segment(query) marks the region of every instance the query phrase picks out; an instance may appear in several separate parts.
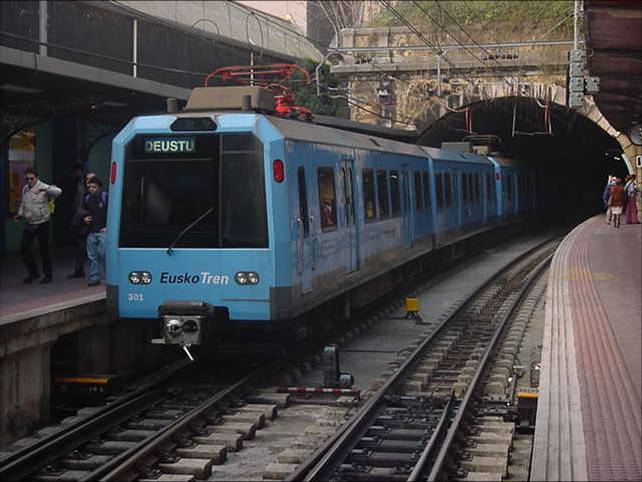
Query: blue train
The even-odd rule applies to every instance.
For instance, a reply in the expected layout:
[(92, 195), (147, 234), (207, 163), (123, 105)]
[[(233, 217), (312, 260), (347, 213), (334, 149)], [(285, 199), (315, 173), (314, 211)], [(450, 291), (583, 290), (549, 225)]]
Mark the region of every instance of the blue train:
[(133, 118), (114, 140), (111, 164), (107, 246), (107, 305), (118, 318), (156, 319), (162, 329), (157, 342), (191, 345), (200, 344), (212, 334), (225, 329), (269, 330), (283, 326), (307, 326), (316, 308), (329, 302), (340, 305), (347, 313), (398, 283), (408, 263), (440, 248), (522, 218), (534, 209), (534, 174), (516, 161), (430, 148), (270, 115), (261, 111), (256, 95), (239, 103), (246, 110), (230, 110), (239, 88), (198, 88), (183, 111)]

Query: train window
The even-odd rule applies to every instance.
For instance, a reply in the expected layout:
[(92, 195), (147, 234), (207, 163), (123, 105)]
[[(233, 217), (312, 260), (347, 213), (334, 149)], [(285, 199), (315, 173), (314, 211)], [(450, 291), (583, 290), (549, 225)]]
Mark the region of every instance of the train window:
[(468, 180), (468, 174), (463, 172), (462, 177), (462, 185), (463, 197), (463, 201), (466, 205), (469, 201)]
[(436, 196), (437, 204), (437, 208), (443, 208), (444, 206), (444, 196), (443, 192), (442, 173), (436, 173), (435, 176)]
[(423, 171), (422, 176), (423, 183), (424, 201), (424, 208), (428, 208), (430, 201), (429, 191), (428, 174), (426, 171)]
[(481, 191), (480, 180), (480, 176), (479, 172), (474, 174), (475, 182), (474, 186), (475, 194), (475, 198), (476, 204), (480, 202)]
[(374, 219), (377, 215), (375, 195), (375, 190), (373, 170), (371, 169), (363, 169), (363, 185), (364, 207), (364, 214), (366, 221)]
[(261, 143), (255, 136), (244, 133), (240, 133), (236, 134), (227, 134), (223, 136), (223, 150), (226, 152), (240, 152), (253, 151), (257, 149), (257, 143)]
[(354, 208), (353, 193), (353, 172), (351, 167), (346, 168), (342, 166), (342, 171), (344, 191), (344, 198), (346, 221), (346, 226), (350, 226), (354, 224), (355, 214)]
[(336, 195), (333, 169), (329, 167), (319, 167), (317, 171), (320, 211), (320, 220), (322, 231), (325, 232), (332, 231), (337, 229), (336, 205)]
[(388, 217), (390, 213), (389, 205), (388, 192), (388, 178), (386, 170), (377, 170), (376, 174), (378, 198), (378, 205), (381, 218), (382, 217)]
[(414, 172), (414, 179), (415, 201), (415, 206), (417, 210), (421, 210), (423, 207), (422, 191), (421, 182), (421, 176), (419, 172)]
[[(143, 135), (136, 136), (126, 147), (119, 247), (134, 247), (167, 248), (184, 229), (199, 219), (176, 243), (177, 248), (244, 248), (268, 246), (267, 218), (264, 177), (262, 143), (250, 133), (236, 134), (208, 134), (190, 135), (191, 151), (151, 152), (145, 149), (150, 137)], [(234, 136), (236, 144), (242, 145), (243, 149), (228, 150), (227, 136)], [(171, 136), (183, 141), (185, 136)]]
[(399, 172), (392, 170), (390, 172), (390, 180), (391, 202), (391, 212), (392, 216), (397, 216), (401, 211), (400, 200), (399, 177)]
[(451, 174), (447, 172), (444, 175), (444, 182), (445, 202), (445, 206), (449, 208), (452, 204), (453, 198), (452, 191), (452, 187)]
[(309, 234), (309, 216), (308, 212), (307, 191), (305, 177), (305, 169), (302, 165), (297, 170), (298, 180), (299, 206), (299, 215), (300, 223), (303, 229), (303, 236), (308, 238)]

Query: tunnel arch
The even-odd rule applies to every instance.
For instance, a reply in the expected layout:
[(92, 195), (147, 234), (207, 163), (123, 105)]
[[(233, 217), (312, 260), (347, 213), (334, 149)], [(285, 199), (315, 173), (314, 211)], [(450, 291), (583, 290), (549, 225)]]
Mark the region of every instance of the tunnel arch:
[[(455, 130), (461, 132), (475, 126), (475, 111), (485, 110), (490, 106), (501, 104), (512, 104), (517, 107), (515, 115), (517, 119), (516, 126), (520, 124), (519, 117), (523, 117), (526, 110), (526, 118), (522, 121), (542, 130), (524, 131), (516, 129), (518, 135), (548, 135), (544, 108), (548, 108), (551, 119), (550, 130), (553, 131), (553, 119), (575, 122), (575, 118), (578, 114), (593, 122), (607, 134), (615, 139), (620, 146), (624, 155), (623, 159), (629, 173), (635, 173), (635, 167), (631, 161), (639, 154), (640, 149), (633, 145), (629, 137), (613, 128), (592, 100), (588, 98), (581, 109), (573, 111), (560, 102), (565, 96), (565, 89), (557, 90), (545, 89), (548, 99), (530, 96), (514, 95), (501, 96), (488, 99), (475, 99), (455, 109), (448, 107), (450, 111), (423, 129), (419, 137), (421, 142), (430, 137), (430, 129), (440, 128), (439, 124), (444, 122), (448, 125), (455, 126)], [(467, 108), (472, 114), (472, 121), (470, 126), (466, 126)], [(537, 119), (536, 109), (541, 109), (541, 119)], [(509, 110), (504, 105), (503, 110), (510, 114)], [(485, 134), (495, 134), (495, 132), (479, 132)], [(453, 121), (453, 116), (459, 116), (458, 120)], [(507, 128), (501, 134), (506, 135)]]
[(526, 161), (535, 171), (539, 187), (538, 194), (544, 215), (557, 219), (578, 220), (603, 210), (602, 194), (606, 178), (610, 173), (622, 177), (631, 172), (632, 166), (627, 162), (625, 152), (635, 147), (623, 141), (627, 138), (612, 128), (600, 114), (598, 108), (589, 103), (582, 111), (571, 110), (557, 102), (549, 102), (531, 97), (519, 96), (506, 96), (491, 99), (474, 101), (442, 117), (421, 132), (418, 143), (434, 147), (441, 147), (441, 141), (458, 142), (472, 134), (497, 136), (502, 140), (497, 149), (504, 155)]

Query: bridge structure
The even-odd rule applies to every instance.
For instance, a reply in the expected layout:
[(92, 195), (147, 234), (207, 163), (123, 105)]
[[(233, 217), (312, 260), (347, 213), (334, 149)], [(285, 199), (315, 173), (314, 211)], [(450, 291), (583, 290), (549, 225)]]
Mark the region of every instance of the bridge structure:
[(592, 96), (584, 96), (581, 107), (569, 110), (567, 89), (570, 51), (575, 47), (573, 39), (538, 39), (481, 43), (473, 41), (436, 44), (430, 32), (417, 32), (404, 26), (343, 29), (341, 45), (329, 55), (337, 61), (331, 71), (345, 82), (347, 89), (337, 94), (346, 96), (351, 107), (351, 119), (419, 131), (421, 141), (430, 144), (439, 140), (459, 140), (466, 135), (495, 134), (506, 139), (518, 136), (547, 136), (574, 123), (577, 115), (590, 120), (615, 139), (625, 154), (628, 169), (632, 173), (639, 149), (631, 141), (628, 135), (615, 129), (598, 108)]

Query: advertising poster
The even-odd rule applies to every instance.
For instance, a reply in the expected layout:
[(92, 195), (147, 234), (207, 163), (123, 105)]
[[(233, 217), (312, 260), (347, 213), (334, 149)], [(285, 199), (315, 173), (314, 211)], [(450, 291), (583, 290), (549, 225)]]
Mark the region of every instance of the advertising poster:
[(26, 183), (25, 178), (25, 172), (27, 168), (34, 166), (35, 156), (35, 142), (36, 138), (34, 130), (24, 130), (13, 135), (9, 142), (8, 160), (9, 164), (8, 174), (9, 180), (9, 204), (8, 208), (9, 214), (17, 213), (20, 201), (22, 189)]

